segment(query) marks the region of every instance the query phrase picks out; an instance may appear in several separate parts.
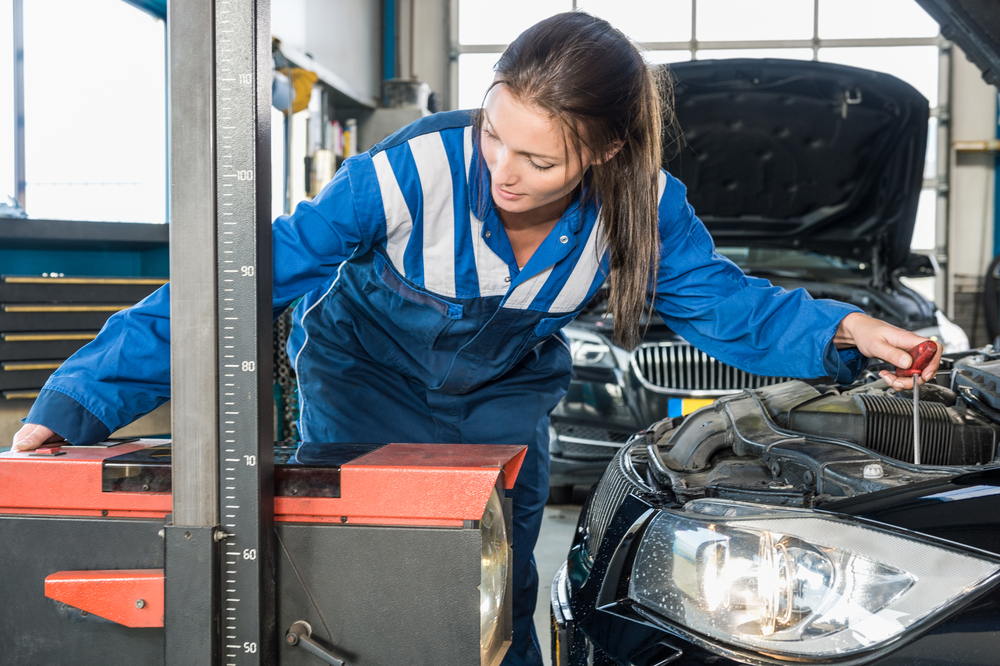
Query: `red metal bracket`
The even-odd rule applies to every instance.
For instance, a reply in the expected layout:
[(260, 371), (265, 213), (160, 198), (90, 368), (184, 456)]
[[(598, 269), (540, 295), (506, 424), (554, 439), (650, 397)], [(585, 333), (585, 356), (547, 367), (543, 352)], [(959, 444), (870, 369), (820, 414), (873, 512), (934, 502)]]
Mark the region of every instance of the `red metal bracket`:
[(164, 627), (164, 569), (132, 569), (128, 570), (101, 570), (56, 572), (45, 578), (45, 596), (128, 627)]

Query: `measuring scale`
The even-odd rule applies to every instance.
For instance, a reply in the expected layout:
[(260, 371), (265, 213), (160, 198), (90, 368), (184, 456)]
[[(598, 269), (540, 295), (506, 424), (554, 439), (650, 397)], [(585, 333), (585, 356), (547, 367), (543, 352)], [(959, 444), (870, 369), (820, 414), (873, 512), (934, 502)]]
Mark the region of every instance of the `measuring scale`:
[(221, 554), (220, 597), (222, 663), (233, 666), (271, 662), (274, 605), (272, 537), (273, 525), (273, 438), (270, 414), (271, 374), (270, 184), (269, 171), (270, 44), (268, 2), (215, 0), (215, 113), (217, 213), (219, 409), (219, 517), (224, 537)]

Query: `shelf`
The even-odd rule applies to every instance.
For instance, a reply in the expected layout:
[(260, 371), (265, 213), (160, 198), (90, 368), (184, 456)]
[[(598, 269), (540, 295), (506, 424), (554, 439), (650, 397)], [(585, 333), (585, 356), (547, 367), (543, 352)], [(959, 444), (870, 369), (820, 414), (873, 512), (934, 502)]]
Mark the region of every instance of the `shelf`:
[(316, 73), (320, 82), (324, 83), (333, 93), (332, 102), (335, 108), (350, 107), (357, 107), (367, 110), (372, 110), (380, 106), (379, 101), (373, 97), (369, 97), (358, 92), (355, 87), (348, 83), (339, 75), (325, 67), (303, 52), (291, 46), (282, 43), (281, 52), (293, 65)]
[(122, 223), (6, 218), (0, 218), (0, 246), (6, 249), (147, 250), (165, 248), (169, 240), (169, 226), (165, 224)]

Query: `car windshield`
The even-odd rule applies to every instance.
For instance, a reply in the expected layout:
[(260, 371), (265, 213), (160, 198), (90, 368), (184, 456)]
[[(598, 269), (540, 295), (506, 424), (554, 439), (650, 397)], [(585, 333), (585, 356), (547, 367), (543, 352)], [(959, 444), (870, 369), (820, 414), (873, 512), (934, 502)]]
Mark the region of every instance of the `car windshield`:
[(871, 266), (869, 262), (858, 261), (809, 251), (781, 248), (739, 247), (717, 247), (719, 252), (735, 263), (746, 273), (761, 275), (775, 275), (798, 278), (810, 278), (822, 280), (865, 277), (871, 274)]

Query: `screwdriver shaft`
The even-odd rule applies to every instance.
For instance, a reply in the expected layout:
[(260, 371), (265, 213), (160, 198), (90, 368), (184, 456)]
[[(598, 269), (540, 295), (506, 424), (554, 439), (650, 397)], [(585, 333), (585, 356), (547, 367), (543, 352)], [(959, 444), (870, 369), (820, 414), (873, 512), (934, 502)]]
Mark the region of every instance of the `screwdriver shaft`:
[(913, 427), (914, 429), (914, 463), (919, 465), (921, 462), (920, 432), (919, 396), (919, 392), (920, 376), (914, 376), (913, 395), (914, 417)]

